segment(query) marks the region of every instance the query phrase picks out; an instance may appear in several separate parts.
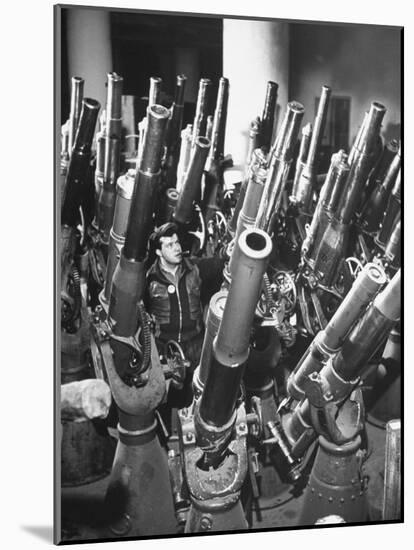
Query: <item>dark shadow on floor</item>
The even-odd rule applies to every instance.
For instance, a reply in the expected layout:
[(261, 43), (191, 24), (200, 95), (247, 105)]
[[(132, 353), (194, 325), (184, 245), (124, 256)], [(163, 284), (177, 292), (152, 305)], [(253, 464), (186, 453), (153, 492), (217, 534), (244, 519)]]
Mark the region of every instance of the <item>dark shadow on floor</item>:
[(27, 532), (49, 543), (53, 543), (53, 527), (51, 526), (21, 526), (22, 529)]

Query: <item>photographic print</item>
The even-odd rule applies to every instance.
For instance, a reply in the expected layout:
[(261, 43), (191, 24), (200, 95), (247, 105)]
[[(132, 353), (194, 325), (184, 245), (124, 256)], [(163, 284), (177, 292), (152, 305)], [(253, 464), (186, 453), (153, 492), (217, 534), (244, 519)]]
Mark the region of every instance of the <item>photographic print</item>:
[(56, 217), (56, 312), (55, 540), (56, 544), (321, 527), (403, 522), (401, 479), (401, 323), (402, 69), (402, 27), (265, 18), (250, 17), (59, 5), (55, 9)]

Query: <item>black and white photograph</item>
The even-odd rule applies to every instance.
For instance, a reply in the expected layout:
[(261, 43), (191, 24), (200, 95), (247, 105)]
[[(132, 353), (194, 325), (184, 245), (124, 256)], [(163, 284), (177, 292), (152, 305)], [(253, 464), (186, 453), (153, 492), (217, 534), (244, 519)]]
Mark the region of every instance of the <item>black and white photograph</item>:
[(56, 274), (55, 471), (55, 544), (139, 539), (335, 527), (339, 537), (346, 526), (402, 523), (402, 318), (403, 148), (402, 86), (403, 26), (310, 20), (255, 17), (253, 4), (250, 17), (126, 9), (103, 6), (55, 5), (54, 14)]

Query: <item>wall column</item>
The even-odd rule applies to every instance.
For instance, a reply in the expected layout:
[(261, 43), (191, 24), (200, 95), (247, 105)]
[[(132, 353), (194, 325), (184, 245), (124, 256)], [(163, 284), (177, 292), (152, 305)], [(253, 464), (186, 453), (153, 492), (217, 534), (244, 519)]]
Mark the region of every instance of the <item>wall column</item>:
[(90, 97), (99, 101), (102, 109), (106, 106), (106, 89), (107, 73), (113, 70), (109, 16), (109, 12), (105, 10), (82, 9), (74, 7), (67, 10), (67, 30), (69, 91), (71, 85), (70, 80), (72, 76), (78, 76), (84, 78), (84, 97)]
[(264, 21), (250, 21), (230, 19), (223, 19), (223, 75), (229, 79), (230, 85), (225, 152), (232, 154), (235, 166), (243, 166), (246, 159), (249, 126), (251, 121), (262, 114), (265, 98), (267, 82), (272, 80), (279, 84), (278, 97), (278, 125), (283, 117), (288, 99), (289, 67), (289, 24), (284, 22)]

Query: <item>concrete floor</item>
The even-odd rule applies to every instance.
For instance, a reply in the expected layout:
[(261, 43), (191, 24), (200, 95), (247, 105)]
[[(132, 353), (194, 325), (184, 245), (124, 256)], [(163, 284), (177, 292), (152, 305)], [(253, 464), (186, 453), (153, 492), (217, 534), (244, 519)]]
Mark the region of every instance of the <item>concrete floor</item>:
[[(103, 522), (103, 501), (108, 482), (108, 475), (100, 480), (77, 487), (67, 487), (62, 489), (62, 540), (74, 542), (79, 540), (98, 539), (108, 535)], [(285, 485), (277, 495), (262, 498), (259, 503), (254, 504), (246, 511), (250, 525), (253, 529), (294, 527), (298, 525), (303, 499), (303, 493), (297, 496), (292, 496), (292, 486)], [(381, 513), (383, 489), (385, 437), (385, 430), (367, 424), (368, 458), (364, 465), (364, 475), (369, 476), (368, 491), (368, 496), (370, 519), (375, 522), (381, 520)], [(106, 535), (101, 534), (106, 530)]]

